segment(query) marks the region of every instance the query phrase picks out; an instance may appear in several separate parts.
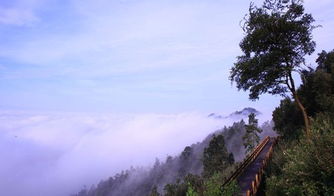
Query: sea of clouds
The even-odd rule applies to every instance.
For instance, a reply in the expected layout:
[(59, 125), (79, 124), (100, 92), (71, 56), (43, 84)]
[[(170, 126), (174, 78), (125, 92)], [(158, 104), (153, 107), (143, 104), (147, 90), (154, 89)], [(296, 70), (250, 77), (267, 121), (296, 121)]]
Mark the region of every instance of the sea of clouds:
[(169, 155), (176, 155), (182, 151), (185, 146), (201, 141), (210, 133), (233, 122), (229, 119), (220, 119), (208, 118), (207, 114), (195, 112), (191, 112), (172, 114), (157, 114), (153, 113), (139, 114), (103, 114), (27, 112), (17, 111), (0, 111), (0, 175), (1, 179), (0, 184), (1, 195), (12, 196), (63, 196), (78, 192), (85, 185), (89, 187), (94, 184), (132, 166), (150, 166), (156, 158), (163, 160)]

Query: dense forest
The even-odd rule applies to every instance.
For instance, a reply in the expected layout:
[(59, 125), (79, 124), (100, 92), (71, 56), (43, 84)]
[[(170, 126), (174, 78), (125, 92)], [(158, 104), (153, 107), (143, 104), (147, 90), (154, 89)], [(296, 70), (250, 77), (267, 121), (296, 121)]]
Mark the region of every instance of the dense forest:
[(282, 100), (280, 106), (276, 108), (273, 114), (273, 119), (275, 123), (275, 128), (282, 138), (274, 154), (272, 162), (267, 172), (266, 190), (269, 195), (334, 195), (334, 113), (334, 50), (330, 52), (322, 51), (317, 58), (318, 67), (314, 70), (304, 71), (303, 76), (303, 83), (298, 90), (298, 92), (306, 109), (311, 121), (310, 138), (305, 134), (302, 114), (294, 102), (289, 98)]
[[(117, 174), (110, 178), (102, 181), (95, 186), (94, 185), (89, 188), (85, 188), (72, 196), (128, 196), (136, 195), (140, 196), (151, 195), (186, 195), (188, 191), (192, 188), (197, 190), (208, 191), (206, 180), (211, 180), (214, 185), (218, 186), (222, 183), (222, 179), (228, 175), (233, 168), (234, 163), (242, 160), (245, 156), (245, 148), (242, 144), (246, 131), (246, 124), (242, 119), (229, 127), (225, 127), (210, 134), (201, 142), (187, 146), (184, 149), (179, 155), (174, 157), (168, 156), (164, 162), (157, 159), (151, 168), (138, 167), (140, 168), (130, 168), (130, 169)], [(273, 125), (272, 122), (265, 122), (260, 128), (264, 131), (258, 136), (263, 139), (265, 136), (275, 134), (272, 130)], [(253, 112), (259, 114), (259, 112), (252, 108), (245, 108), (244, 110), (235, 112), (230, 115), (235, 117), (239, 114), (239, 118), (244, 117)], [(217, 174), (224, 173), (226, 174), (223, 177)], [(207, 116), (212, 118), (212, 115)]]

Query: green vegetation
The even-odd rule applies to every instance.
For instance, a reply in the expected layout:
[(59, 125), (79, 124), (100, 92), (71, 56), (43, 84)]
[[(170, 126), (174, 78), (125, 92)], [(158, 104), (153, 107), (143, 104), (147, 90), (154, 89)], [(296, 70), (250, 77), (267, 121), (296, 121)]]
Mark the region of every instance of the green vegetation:
[(238, 190), (235, 183), (233, 186), (228, 186), (224, 190), (222, 186), (224, 181), (224, 177), (227, 177), (233, 169), (234, 158), (232, 153), (228, 153), (227, 149), (225, 145), (225, 140), (222, 134), (217, 135), (213, 134), (208, 145), (204, 150), (203, 155), (203, 171), (202, 176), (191, 175), (185, 176), (183, 183), (169, 184), (165, 185), (165, 196), (170, 195), (203, 196), (220, 196), (232, 193), (237, 193)]
[(246, 149), (246, 153), (250, 152), (256, 147), (260, 140), (260, 138), (258, 134), (259, 134), (263, 131), (258, 127), (258, 120), (254, 117), (256, 117), (254, 113), (251, 113), (248, 117), (248, 123), (249, 124), (245, 125), (246, 132), (244, 136), (243, 137), (243, 144)]
[(204, 195), (211, 196), (220, 196), (222, 193), (222, 187), (221, 189), (223, 179), (221, 178), (221, 174), (219, 173), (215, 173), (209, 179), (208, 178), (204, 184), (205, 189), (204, 194)]
[[(265, 171), (266, 178), (265, 189), (266, 194), (271, 196), (288, 195), (294, 196), (305, 195), (311, 195), (330, 196), (334, 194), (334, 50), (330, 52), (322, 51), (317, 59), (318, 67), (314, 69), (304, 66), (305, 56), (311, 54), (314, 50), (315, 44), (312, 40), (313, 18), (310, 14), (305, 14), (301, 0), (264, 0), (263, 7), (257, 7), (251, 4), (244, 28), (246, 35), (240, 44), (243, 54), (239, 56), (231, 71), (230, 79), (238, 84), (236, 88), (250, 91), (249, 98), (256, 101), (262, 93), (276, 94), (284, 96), (279, 105), (273, 112), (274, 128), (281, 137), (279, 143), (274, 149), (273, 157)], [(230, 175), (235, 166), (234, 162), (243, 158), (244, 152), (243, 143), (247, 153), (251, 151), (259, 141), (261, 130), (258, 126), (258, 121), (254, 113), (249, 115), (248, 124), (243, 121), (238, 122), (209, 136), (202, 142), (186, 147), (182, 153), (176, 157), (168, 156), (165, 162), (156, 161), (152, 169), (148, 171), (137, 170), (124, 172), (98, 184), (97, 188), (84, 189), (75, 196), (122, 195), (177, 196), (226, 196), (237, 195), (239, 191), (238, 185), (235, 181), (223, 187), (224, 179)], [(295, 71), (302, 77), (302, 84), (297, 88), (292, 76)], [(266, 123), (267, 130), (271, 123)], [(233, 155), (243, 155), (238, 158)], [(140, 180), (135, 176), (141, 176)]]
[(234, 159), (232, 154), (227, 152), (226, 146), (225, 145), (224, 136), (220, 134), (219, 136), (214, 135), (209, 144), (207, 148), (204, 149), (203, 160), (203, 165), (204, 169), (203, 174), (205, 177), (209, 177), (214, 175), (216, 173), (220, 173), (224, 171), (227, 167), (234, 163)]
[(311, 138), (309, 142), (303, 135), (299, 141), (293, 141), (288, 144), (282, 144), (280, 149), (273, 155), (275, 157), (271, 166), (272, 174), (267, 181), (267, 194), (272, 196), (279, 195), (334, 195), (334, 123), (333, 119), (328, 116), (321, 116), (316, 119), (311, 128), (312, 133)]
[(188, 189), (186, 193), (186, 196), (198, 196), (198, 192), (197, 194), (193, 187), (189, 182), (188, 184)]
[[(230, 79), (236, 83), (238, 89), (250, 91), (249, 98), (256, 101), (262, 93), (277, 94), (284, 96), (279, 106), (273, 112), (274, 129), (280, 134), (281, 138), (280, 142), (276, 148), (266, 173), (266, 194), (271, 196), (280, 195), (318, 195), (325, 196), (334, 195), (334, 88), (334, 50), (330, 52), (322, 51), (316, 61), (319, 66), (315, 69), (305, 66), (305, 56), (314, 52), (315, 43), (312, 39), (311, 31), (316, 27), (311, 24), (315, 21), (311, 14), (304, 13), (303, 0), (264, 0), (263, 6), (259, 7), (251, 5), (243, 27), (246, 34), (240, 44), (243, 54), (239, 56), (231, 71)], [(294, 82), (293, 73), (298, 73), (303, 81), (299, 89)], [(255, 129), (254, 117), (250, 117), (247, 133)], [(248, 150), (252, 148), (251, 141), (247, 140), (250, 136), (245, 136), (245, 145)]]
[[(244, 157), (244, 149), (242, 143), (242, 138), (246, 132), (245, 124), (243, 120), (236, 122), (230, 127), (225, 127), (208, 136), (203, 141), (184, 148), (180, 155), (174, 157), (168, 156), (165, 161), (156, 160), (151, 169), (137, 168), (132, 168), (100, 182), (97, 186), (93, 186), (89, 189), (85, 188), (81, 191), (73, 196), (108, 196), (106, 195), (139, 196), (196, 196), (233, 195), (233, 193), (237, 193), (239, 190), (236, 182), (231, 183), (225, 187), (221, 187), (225, 178), (229, 176), (235, 168), (233, 153), (237, 155), (239, 161)], [(268, 123), (264, 125), (268, 128)]]
[(206, 179), (202, 180), (202, 185), (201, 183), (199, 187), (198, 184), (195, 186), (190, 183), (189, 184), (186, 196), (226, 196), (237, 195), (239, 191), (239, 189), (238, 185), (236, 181), (234, 181), (224, 187), (222, 187), (222, 183), (224, 182), (224, 179), (222, 174), (217, 172), (210, 177)]
[[(278, 108), (274, 111), (273, 115), (275, 123), (275, 129), (282, 135), (282, 139), (275, 152), (272, 161), (268, 170), (268, 175), (266, 191), (268, 195), (326, 195), (334, 195), (334, 122), (333, 118), (334, 110), (333, 106), (334, 102), (334, 75), (332, 71), (334, 67), (334, 51), (328, 53), (323, 51), (319, 56), (317, 60), (318, 66), (315, 70), (303, 71), (304, 78), (302, 86), (297, 90), (308, 112), (313, 120), (312, 122), (310, 139), (307, 139), (301, 130), (301, 125), (300, 116), (290, 114), (297, 114), (298, 109), (291, 100), (287, 99), (283, 100)], [(289, 117), (292, 120), (288, 121)]]
[(281, 100), (280, 106), (276, 108), (273, 112), (273, 120), (275, 124), (274, 129), (279, 133), (281, 137), (286, 138), (294, 139), (298, 138), (301, 134), (301, 131), (303, 127), (303, 118), (297, 105), (290, 98), (286, 98), (286, 99)]
[(249, 97), (252, 101), (258, 99), (261, 94), (266, 93), (284, 95), (288, 92), (290, 92), (301, 112), (303, 116), (306, 132), (308, 133), (310, 124), (307, 112), (299, 97), (293, 77), (293, 73), (301, 74), (304, 69), (303, 66), (305, 61), (304, 57), (314, 52), (315, 43), (312, 39), (311, 33), (314, 27), (312, 24), (314, 20), (310, 14), (304, 13), (304, 8), (301, 0), (287, 0), (283, 1), (271, 0), (265, 0), (262, 7), (257, 7), (251, 4), (248, 16), (245, 20), (243, 29), (247, 35), (242, 40), (240, 45), (243, 55), (238, 57), (237, 61), (231, 71), (230, 79), (236, 83), (238, 89), (246, 90), (250, 91)]
[(233, 181), (229, 184), (224, 187), (223, 188), (222, 195), (225, 196), (238, 195), (239, 191), (240, 193), (240, 188), (236, 180)]

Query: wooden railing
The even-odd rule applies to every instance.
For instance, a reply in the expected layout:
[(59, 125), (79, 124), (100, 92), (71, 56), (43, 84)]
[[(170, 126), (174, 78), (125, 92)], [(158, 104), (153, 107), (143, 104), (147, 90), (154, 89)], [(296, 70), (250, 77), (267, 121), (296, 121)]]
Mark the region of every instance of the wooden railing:
[(234, 180), (244, 172), (244, 171), (247, 167), (249, 165), (255, 160), (267, 143), (269, 142), (270, 138), (271, 137), (267, 136), (252, 152), (237, 168), (227, 180), (223, 183), (223, 187), (227, 185)]
[(273, 146), (277, 144), (278, 138), (275, 138), (273, 143), (267, 153), (262, 163), (261, 167), (255, 176), (255, 177), (251, 184), (251, 188), (246, 192), (246, 196), (255, 196), (258, 191), (259, 185), (260, 187), (261, 179), (262, 177), (265, 169), (268, 163), (271, 158), (273, 151)]

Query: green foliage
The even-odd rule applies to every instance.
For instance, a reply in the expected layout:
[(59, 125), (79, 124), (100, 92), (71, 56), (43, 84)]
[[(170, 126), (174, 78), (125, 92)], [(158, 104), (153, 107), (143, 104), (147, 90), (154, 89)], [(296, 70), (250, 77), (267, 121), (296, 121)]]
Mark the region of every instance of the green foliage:
[(165, 194), (165, 196), (172, 196), (176, 195), (177, 189), (177, 185), (175, 184), (166, 184), (164, 188)]
[(198, 192), (197, 194), (195, 190), (189, 182), (188, 184), (188, 189), (186, 195), (187, 196), (199, 196), (199, 195)]
[(240, 189), (237, 182), (235, 181), (232, 182), (224, 187), (222, 187), (222, 183), (224, 182), (222, 174), (218, 173), (216, 173), (211, 177), (204, 183), (205, 187), (204, 196), (227, 196), (238, 195), (238, 194), (240, 191)]
[(240, 189), (237, 182), (235, 181), (232, 182), (224, 187), (222, 187), (224, 175), (220, 173), (216, 173), (211, 176), (212, 177), (206, 178), (198, 187), (199, 183), (195, 185), (190, 182), (188, 182), (188, 190), (186, 196), (228, 196), (237, 195), (240, 191)]
[(318, 64), (319, 65), (317, 69), (327, 73), (333, 73), (334, 69), (334, 50), (328, 53), (327, 52), (323, 50), (322, 52), (318, 54), (319, 56), (316, 61)]
[(187, 174), (189, 175), (185, 176), (184, 180), (188, 185), (188, 192), (189, 190), (189, 185), (190, 185), (192, 189), (193, 187), (194, 192), (198, 193), (199, 192), (203, 192), (203, 183), (204, 185), (203, 178), (200, 176), (191, 174)]
[(260, 138), (258, 134), (259, 134), (263, 131), (259, 128), (258, 127), (258, 120), (256, 119), (256, 115), (253, 113), (252, 113), (247, 117), (249, 117), (247, 126), (246, 124), (245, 126), (246, 132), (244, 136), (243, 137), (243, 144), (246, 149), (246, 153), (247, 153), (253, 150), (259, 142)]
[(204, 149), (203, 158), (203, 173), (204, 177), (209, 177), (218, 172), (222, 172), (230, 165), (234, 163), (233, 155), (229, 154), (227, 150), (225, 145), (224, 136), (220, 134), (219, 136), (214, 135), (209, 144), (207, 148)]
[(300, 97), (308, 112), (313, 119), (311, 135), (310, 140), (305, 139), (305, 136), (295, 131), (301, 128), (301, 115), (298, 115), (298, 109), (291, 100), (287, 99), (282, 101), (280, 107), (275, 110), (273, 114), (273, 119), (275, 123), (275, 129), (282, 135), (284, 140), (280, 142), (280, 144), (275, 150), (268, 172), (270, 176), (267, 181), (267, 195), (280, 195), (334, 195), (334, 104), (334, 75), (332, 71), (334, 70), (334, 50), (328, 53), (324, 51), (319, 54), (317, 61), (318, 65), (317, 70), (303, 71), (303, 85), (297, 90)]
[(258, 99), (260, 94), (265, 93), (284, 95), (289, 89), (293, 94), (294, 86), (291, 72), (301, 70), (305, 55), (309, 55), (314, 51), (315, 43), (312, 39), (311, 33), (313, 28), (312, 23), (314, 20), (312, 16), (304, 13), (304, 8), (301, 0), (289, 0), (283, 1), (269, 0), (265, 0), (262, 7), (257, 7), (252, 4), (249, 9), (249, 13), (244, 24), (244, 30), (246, 35), (241, 41), (240, 46), (244, 54), (238, 57), (237, 61), (231, 71), (230, 79), (236, 82), (238, 89), (250, 90), (249, 98), (253, 100)]
[(324, 51), (320, 53), (318, 59), (317, 57), (318, 66), (315, 71), (311, 70), (307, 72), (304, 72), (303, 77), (303, 85), (300, 87), (299, 92), (307, 109), (309, 114), (313, 116), (320, 112), (327, 112), (329, 111), (334, 112), (334, 72), (333, 74), (334, 68), (334, 50), (328, 53)]
[(276, 195), (323, 195), (327, 196), (334, 195), (334, 123), (333, 119), (327, 115), (319, 115), (315, 120), (312, 126), (312, 136), (311, 140), (308, 140), (303, 137), (298, 141), (294, 141), (294, 145), (290, 144), (287, 148), (280, 149), (281, 153), (275, 153), (274, 158), (277, 154), (281, 157), (284, 157), (285, 160), (281, 160), (281, 171), (277, 172), (273, 172), (273, 174), (267, 181), (267, 194), (275, 196)]
[(205, 187), (204, 196), (221, 196), (222, 194), (222, 181), (223, 183), (222, 175), (219, 173), (215, 173), (206, 181), (205, 181), (204, 185)]
[(159, 191), (158, 193), (157, 188), (155, 185), (152, 189), (150, 194), (148, 195), (151, 196), (160, 196)]
[(236, 180), (233, 181), (229, 184), (224, 187), (223, 188), (222, 192), (222, 196), (226, 196), (239, 195), (240, 189)]
[[(321, 52), (317, 60), (318, 66), (316, 70), (304, 71), (302, 79), (303, 79), (303, 83), (298, 90), (299, 96), (309, 115), (314, 118), (317, 114), (322, 113), (326, 113), (333, 116), (334, 110), (334, 75), (331, 70), (334, 70), (334, 50), (328, 53), (324, 51)], [(273, 120), (275, 123), (274, 129), (285, 139), (295, 139), (299, 137), (302, 132), (303, 118), (300, 113), (300, 109), (297, 107), (296, 103), (289, 98), (285, 98), (287, 99), (282, 100), (279, 107), (276, 108), (273, 113)]]
[(186, 196), (187, 194), (198, 194), (198, 196), (204, 196), (204, 191), (207, 191), (205, 184), (212, 190), (213, 187), (219, 187), (223, 181), (217, 181), (215, 185), (209, 174), (204, 177), (195, 174), (200, 174), (203, 170), (203, 162), (206, 162), (207, 168), (213, 174), (219, 172), (223, 177), (227, 177), (232, 172), (234, 159), (233, 154), (227, 152), (227, 148), (237, 154), (243, 154), (242, 142), (242, 136), (245, 132), (245, 123), (240, 121), (217, 132), (217, 136), (209, 135), (204, 141), (185, 147), (182, 153), (178, 156), (173, 157), (168, 156), (165, 161), (156, 160), (152, 168), (148, 170), (144, 168), (132, 168), (100, 182), (97, 186), (89, 189), (86, 188), (79, 193), (73, 195), (88, 196), (96, 196), (119, 195), (127, 196), (146, 195), (154, 196), (159, 194), (158, 189), (161, 195), (172, 196)]
[(186, 194), (187, 190), (188, 189), (187, 184), (183, 183), (178, 183), (178, 182), (175, 184), (169, 184), (165, 185), (164, 189), (165, 193), (164, 195), (167, 196), (184, 196)]
[(299, 109), (295, 103), (290, 98), (286, 98), (286, 99), (281, 100), (279, 107), (276, 108), (273, 112), (273, 114), (274, 128), (277, 133), (285, 139), (297, 139), (302, 132), (303, 120), (302, 114), (301, 114)]
[(285, 155), (286, 153), (286, 149), (288, 149), (295, 145), (295, 141), (291, 142), (291, 140), (284, 140), (283, 142), (281, 138), (280, 141), (277, 145), (276, 145), (274, 149), (272, 158), (271, 158), (269, 166), (266, 168), (267, 174), (267, 175), (271, 176), (280, 175), (282, 174), (282, 167), (287, 161), (287, 159)]

